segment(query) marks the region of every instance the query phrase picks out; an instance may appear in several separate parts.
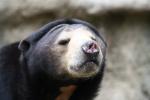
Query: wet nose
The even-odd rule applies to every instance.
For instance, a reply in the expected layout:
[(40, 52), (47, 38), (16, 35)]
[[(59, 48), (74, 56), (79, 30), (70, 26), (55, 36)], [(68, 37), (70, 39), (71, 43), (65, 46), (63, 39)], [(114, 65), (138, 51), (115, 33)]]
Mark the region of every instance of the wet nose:
[(82, 49), (85, 54), (91, 56), (97, 56), (99, 53), (99, 49), (97, 43), (93, 41), (88, 41), (90, 42), (86, 42), (86, 43), (82, 45)]

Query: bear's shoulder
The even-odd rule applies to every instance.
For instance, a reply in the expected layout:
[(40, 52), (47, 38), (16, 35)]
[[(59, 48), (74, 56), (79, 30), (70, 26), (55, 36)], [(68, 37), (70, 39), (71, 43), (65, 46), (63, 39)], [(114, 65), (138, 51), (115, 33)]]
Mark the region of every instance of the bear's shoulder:
[(19, 65), (20, 51), (18, 50), (18, 46), (19, 42), (18, 42), (4, 46), (0, 48), (0, 76), (10, 76), (14, 74), (19, 69)]
[(11, 65), (15, 63), (15, 64), (18, 63), (19, 58), (20, 54), (20, 52), (18, 48), (19, 42), (15, 42), (17, 43), (10, 44), (0, 48), (0, 65), (5, 64), (11, 64)]

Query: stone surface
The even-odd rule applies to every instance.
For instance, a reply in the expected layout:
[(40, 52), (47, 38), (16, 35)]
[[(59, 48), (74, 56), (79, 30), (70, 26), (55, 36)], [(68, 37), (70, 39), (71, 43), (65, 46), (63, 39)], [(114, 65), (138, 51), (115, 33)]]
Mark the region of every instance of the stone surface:
[(29, 34), (35, 31), (40, 27), (45, 24), (55, 19), (68, 17), (69, 18), (79, 18), (87, 21), (95, 25), (105, 36), (108, 43), (107, 67), (103, 83), (98, 96), (97, 95), (96, 100), (150, 100), (150, 52), (149, 54), (150, 48), (150, 4), (149, 0), (112, 0), (94, 0), (45, 0), (44, 2), (40, 0), (0, 0), (0, 46), (20, 40), (27, 36)]
[[(113, 21), (114, 18), (110, 18), (108, 21), (104, 23), (104, 29), (108, 37), (107, 38), (109, 42), (108, 54), (107, 61), (107, 68), (102, 88), (99, 95), (97, 100), (150, 100), (150, 94), (149, 96), (150, 90), (149, 83), (150, 81), (148, 77), (150, 77), (150, 52), (149, 54), (150, 46), (149, 47), (150, 40), (150, 36), (149, 31), (150, 33), (149, 25), (150, 27), (149, 21), (150, 21), (148, 17), (146, 18), (139, 16), (131, 15), (133, 16), (126, 16), (124, 20), (124, 18), (120, 16), (121, 17), (117, 16), (121, 19), (117, 23), (116, 20)], [(107, 23), (107, 28), (105, 25)]]

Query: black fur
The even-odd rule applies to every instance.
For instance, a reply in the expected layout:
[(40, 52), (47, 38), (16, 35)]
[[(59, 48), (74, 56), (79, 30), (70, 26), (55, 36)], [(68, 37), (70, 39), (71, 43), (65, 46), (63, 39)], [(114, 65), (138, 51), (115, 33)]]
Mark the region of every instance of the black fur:
[[(53, 46), (52, 42), (53, 42), (59, 33), (59, 31), (57, 31), (61, 26), (55, 29), (52, 29), (58, 25), (69, 24), (80, 24), (84, 25), (88, 27), (96, 34), (101, 38), (103, 47), (103, 55), (105, 55), (106, 47), (106, 43), (99, 32), (91, 25), (88, 23), (80, 20), (74, 19), (61, 19), (63, 20), (59, 20), (52, 22), (51, 22), (43, 27), (33, 34), (19, 43), (19, 42), (3, 47), (0, 50), (0, 100), (54, 100), (55, 98), (59, 93), (59, 87), (68, 85), (73, 84), (77, 85), (79, 87), (77, 89), (71, 97), (70, 100), (91, 100), (95, 97), (102, 79), (105, 65), (105, 58), (104, 56), (103, 62), (101, 66), (100, 65), (101, 69), (97, 75), (91, 78), (87, 79), (73, 79), (64, 74), (62, 75), (57, 75), (57, 68), (51, 66), (59, 66), (60, 62), (58, 57), (54, 57), (58, 55), (56, 55), (49, 49), (45, 46), (44, 48), (45, 42)], [(49, 54), (44, 54), (47, 53), (50, 52)], [(44, 60), (48, 58), (50, 59), (46, 60)], [(47, 40), (45, 41), (45, 39), (49, 39)]]

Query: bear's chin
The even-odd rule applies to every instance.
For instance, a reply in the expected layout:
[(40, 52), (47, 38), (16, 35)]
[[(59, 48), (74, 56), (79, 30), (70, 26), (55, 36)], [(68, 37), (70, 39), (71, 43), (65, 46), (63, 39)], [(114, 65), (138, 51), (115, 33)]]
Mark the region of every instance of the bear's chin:
[(86, 62), (82, 64), (79, 66), (80, 65), (76, 66), (77, 65), (71, 66), (68, 68), (69, 74), (71, 74), (72, 77), (77, 78), (89, 78), (94, 76), (98, 73), (99, 69), (100, 69), (98, 64), (92, 61), (88, 61), (90, 62)]

